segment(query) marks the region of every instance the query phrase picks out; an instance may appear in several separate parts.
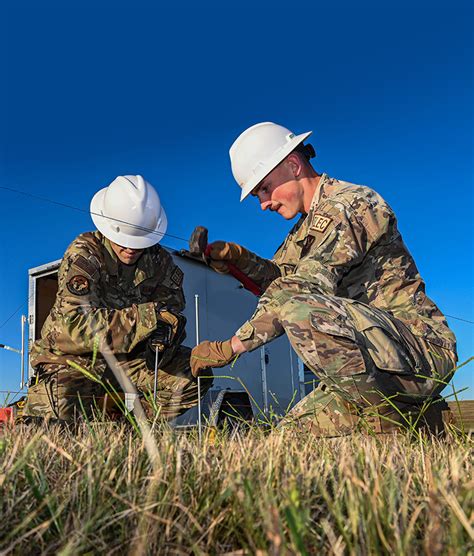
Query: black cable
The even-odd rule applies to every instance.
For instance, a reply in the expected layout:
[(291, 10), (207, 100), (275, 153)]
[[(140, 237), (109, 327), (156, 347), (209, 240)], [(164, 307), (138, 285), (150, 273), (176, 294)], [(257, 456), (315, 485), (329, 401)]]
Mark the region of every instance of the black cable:
[(188, 240), (168, 233), (160, 233), (155, 230), (133, 224), (129, 222), (111, 217), (108, 217), (101, 214), (92, 212), (88, 210), (62, 203), (40, 196), (0, 185), (0, 189), (8, 191), (41, 201), (87, 214), (98, 216), (118, 223), (125, 224), (137, 229), (145, 231), (149, 233), (158, 235), (161, 237), (168, 237), (188, 243)]
[(468, 323), (473, 324), (474, 324), (474, 321), (469, 320), (458, 317), (457, 317), (444, 313), (444, 316), (457, 320)]
[[(24, 301), (0, 326), (0, 329), (8, 323), (22, 308), (25, 304)], [(32, 294), (28, 300), (29, 301), (33, 294)]]
[[(8, 191), (55, 205), (74, 210), (84, 213), (102, 217), (114, 221), (131, 226), (138, 229), (164, 237), (168, 237), (189, 243), (186, 239), (176, 236), (167, 233), (163, 234), (150, 229), (133, 224), (122, 220), (109, 217), (70, 205), (62, 203), (37, 195), (4, 186), (0, 186), (0, 189)], [(0, 325), (0, 329), (8, 323), (19, 311), (24, 306), (23, 302), (7, 319), (4, 323)], [(474, 324), (474, 321), (446, 314), (445, 315), (446, 317), (467, 323)]]
[[(3, 186), (0, 186), (0, 189), (15, 193), (58, 206), (87, 214), (92, 214), (103, 217), (103, 215), (97, 213), (93, 213), (87, 210), (77, 207), (56, 201), (37, 195), (12, 188)], [(104, 217), (111, 220), (134, 227), (135, 228), (164, 237), (168, 237), (188, 243), (188, 240), (168, 233), (163, 234), (147, 228), (138, 226), (128, 222), (110, 217)], [(21, 310), (25, 303), (22, 303), (0, 326), (0, 330)]]

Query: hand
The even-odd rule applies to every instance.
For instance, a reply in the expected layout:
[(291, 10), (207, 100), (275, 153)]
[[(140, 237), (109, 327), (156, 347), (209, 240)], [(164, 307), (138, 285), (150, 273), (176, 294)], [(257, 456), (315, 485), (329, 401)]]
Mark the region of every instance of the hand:
[(160, 308), (156, 305), (157, 326), (148, 339), (145, 352), (145, 358), (148, 369), (153, 370), (155, 366), (156, 356), (156, 352), (160, 353), (159, 362), (160, 366), (166, 365), (173, 357), (177, 347), (183, 342), (186, 336), (185, 330), (186, 318), (182, 315), (173, 313), (166, 309)]
[(227, 263), (231, 263), (241, 269), (245, 267), (249, 261), (249, 251), (245, 248), (233, 242), (216, 241), (208, 245), (206, 253), (209, 259), (210, 266), (216, 271), (220, 273), (228, 273), (229, 271)]
[(192, 351), (190, 361), (192, 374), (196, 378), (201, 370), (212, 367), (222, 367), (227, 365), (233, 361), (236, 356), (232, 348), (231, 340), (221, 342), (219, 341), (205, 341), (194, 347)]
[[(186, 317), (183, 315), (174, 313), (166, 308), (161, 307), (157, 304), (155, 308), (157, 320), (157, 326), (155, 331), (151, 337), (155, 336), (157, 341), (159, 342), (160, 333), (164, 338), (162, 343), (166, 345), (182, 343), (186, 336), (185, 330), (186, 324)], [(167, 328), (169, 330), (168, 335), (166, 332)], [(165, 338), (169, 335), (168, 339)]]

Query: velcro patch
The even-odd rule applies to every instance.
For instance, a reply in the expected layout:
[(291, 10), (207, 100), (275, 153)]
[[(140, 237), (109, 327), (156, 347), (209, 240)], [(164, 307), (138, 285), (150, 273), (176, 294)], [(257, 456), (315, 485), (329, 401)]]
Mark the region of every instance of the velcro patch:
[(323, 233), (327, 228), (332, 221), (332, 219), (323, 215), (315, 214), (311, 228), (318, 232)]
[(242, 340), (246, 340), (252, 338), (252, 337), (254, 333), (254, 329), (253, 325), (249, 322), (248, 321), (245, 323), (237, 330), (236, 335)]
[(90, 291), (90, 284), (88, 279), (84, 276), (80, 275), (76, 275), (71, 278), (67, 283), (67, 287), (70, 293), (80, 296), (88, 294)]
[(97, 267), (93, 265), (90, 261), (83, 256), (79, 254), (74, 260), (72, 264), (81, 270), (90, 277), (93, 277), (94, 275), (97, 271)]
[(176, 266), (172, 273), (170, 277), (171, 281), (178, 287), (181, 287), (183, 280), (184, 274), (182, 270), (178, 267)]
[(316, 237), (312, 235), (308, 235), (304, 241), (301, 253), (301, 257), (304, 257), (309, 251), (314, 242), (315, 238)]

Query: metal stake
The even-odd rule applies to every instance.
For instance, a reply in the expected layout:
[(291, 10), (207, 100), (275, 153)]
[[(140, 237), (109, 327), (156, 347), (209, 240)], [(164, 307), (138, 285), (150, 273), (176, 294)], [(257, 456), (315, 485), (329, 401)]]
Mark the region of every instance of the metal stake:
[(157, 393), (158, 383), (158, 371), (159, 357), (159, 353), (158, 346), (156, 346), (155, 356), (154, 377), (154, 389), (153, 396), (155, 404), (156, 404)]
[(263, 345), (260, 349), (261, 361), (262, 382), (263, 400), (263, 404), (264, 414), (267, 415), (269, 410), (268, 397), (267, 374), (266, 353), (265, 348)]
[(295, 391), (294, 372), (294, 368), (293, 353), (294, 353), (292, 349), (291, 344), (289, 344), (290, 365), (291, 385), (292, 391), (292, 395), (295, 395)]
[(304, 398), (306, 394), (305, 387), (305, 379), (304, 364), (302, 360), (298, 356), (298, 369), (299, 381), (300, 399)]
[(199, 295), (195, 293), (195, 320), (196, 340), (196, 344), (197, 346), (200, 342), (200, 338), (199, 321)]
[(201, 404), (201, 377), (199, 376), (197, 377), (198, 395), (198, 435), (199, 441), (201, 444), (202, 438), (202, 425)]

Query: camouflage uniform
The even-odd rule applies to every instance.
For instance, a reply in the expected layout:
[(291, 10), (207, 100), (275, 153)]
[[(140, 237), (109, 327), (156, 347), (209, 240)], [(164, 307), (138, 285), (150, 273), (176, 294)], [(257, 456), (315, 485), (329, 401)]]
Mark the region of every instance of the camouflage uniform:
[(435, 398), (451, 378), (457, 361), (455, 338), (438, 307), (425, 295), (425, 286), (397, 228), (396, 216), (386, 202), (373, 190), (331, 178), (323, 173), (307, 216), (303, 215), (293, 228), (271, 261), (252, 254), (250, 263), (242, 270), (265, 290), (252, 317), (236, 333), (247, 349), (251, 351), (285, 333), (300, 358), (320, 379), (320, 385), (293, 409), (287, 419), (325, 435), (345, 433), (369, 424), (371, 429), (384, 432), (410, 420), (432, 421), (433, 406), (424, 416), (429, 401)]
[[(43, 326), (41, 338), (33, 344), (30, 356), (31, 365), (37, 370), (36, 380), (29, 390), (24, 415), (49, 416), (69, 420), (82, 411), (81, 404), (88, 414), (97, 403), (97, 398), (105, 395), (103, 386), (93, 378), (118, 390), (118, 384), (97, 349), (103, 340), (126, 373), (142, 392), (153, 390), (154, 372), (148, 369), (145, 362), (145, 352), (147, 340), (157, 327), (156, 309), (166, 308), (176, 314), (183, 312), (185, 301), (182, 287), (183, 273), (173, 262), (170, 254), (158, 244), (145, 250), (135, 265), (124, 265), (118, 260), (109, 242), (99, 231), (79, 235), (67, 249), (58, 272), (58, 291), (55, 303)], [(158, 403), (162, 409), (162, 415), (171, 418), (183, 412), (197, 403), (197, 381), (192, 377), (189, 367), (190, 349), (180, 345), (183, 337), (162, 353), (158, 377)], [(209, 388), (211, 381), (204, 381), (203, 390)], [(77, 365), (86, 370), (82, 372)]]

